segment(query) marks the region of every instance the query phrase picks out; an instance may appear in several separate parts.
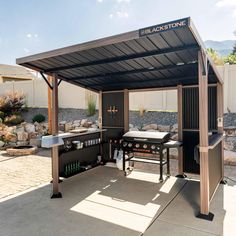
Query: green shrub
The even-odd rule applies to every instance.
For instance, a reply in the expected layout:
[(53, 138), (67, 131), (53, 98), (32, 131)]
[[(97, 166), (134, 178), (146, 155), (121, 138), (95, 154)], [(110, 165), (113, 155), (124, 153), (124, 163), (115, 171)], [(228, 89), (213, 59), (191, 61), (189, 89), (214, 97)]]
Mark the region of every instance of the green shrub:
[(4, 119), (0, 118), (0, 124), (2, 124), (3, 120)]
[(37, 122), (40, 123), (45, 121), (45, 116), (41, 114), (38, 114), (34, 116), (32, 120), (33, 122)]
[(5, 115), (6, 114), (2, 111), (0, 111), (0, 118), (3, 119), (4, 119)]
[(87, 115), (89, 116), (93, 116), (96, 112), (96, 95), (93, 93), (89, 91), (86, 93), (87, 107)]
[(4, 121), (6, 124), (10, 124), (15, 125), (19, 124), (23, 122), (23, 118), (19, 115), (12, 115), (5, 117)]

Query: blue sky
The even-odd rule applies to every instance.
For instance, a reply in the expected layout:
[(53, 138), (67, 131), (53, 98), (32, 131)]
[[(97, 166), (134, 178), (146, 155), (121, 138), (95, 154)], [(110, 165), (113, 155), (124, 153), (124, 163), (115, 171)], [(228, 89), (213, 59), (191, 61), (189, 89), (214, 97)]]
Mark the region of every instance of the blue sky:
[(29, 55), (57, 48), (79, 43), (136, 29), (176, 19), (191, 16), (203, 40), (211, 39), (216, 40), (235, 39), (233, 32), (236, 28), (236, 0), (136, 0), (0, 0), (0, 64), (15, 64), (15, 58)]

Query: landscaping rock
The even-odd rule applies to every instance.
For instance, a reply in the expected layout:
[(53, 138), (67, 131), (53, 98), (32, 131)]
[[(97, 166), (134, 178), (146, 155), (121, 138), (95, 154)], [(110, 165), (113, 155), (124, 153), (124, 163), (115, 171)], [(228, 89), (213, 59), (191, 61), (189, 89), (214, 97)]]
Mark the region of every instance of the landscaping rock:
[(79, 125), (80, 127), (81, 121), (82, 120), (75, 120), (74, 119), (73, 124)]
[(30, 145), (38, 147), (41, 147), (41, 139), (39, 138), (35, 139), (30, 139)]
[(29, 137), (28, 133), (23, 131), (24, 132), (17, 132), (17, 137), (18, 141), (27, 141), (28, 139), (28, 135)]
[(27, 155), (35, 154), (37, 150), (37, 147), (32, 147), (28, 148), (24, 148), (20, 149), (14, 148), (10, 148), (6, 149), (8, 155), (14, 156)]
[(0, 140), (0, 148), (1, 148), (6, 144), (4, 142)]
[(73, 129), (72, 123), (70, 122), (66, 123), (65, 126), (64, 131), (67, 132)]
[(38, 134), (37, 132), (31, 132), (33, 133), (28, 133), (28, 137), (30, 139), (28, 140), (33, 139), (37, 138)]
[(175, 134), (171, 136), (171, 139), (177, 141), (178, 141), (178, 134)]
[(16, 145), (19, 146), (26, 146), (30, 143), (27, 141), (17, 141)]
[(178, 131), (178, 124), (175, 124), (171, 126), (171, 130), (170, 131), (174, 133), (177, 133)]
[(89, 120), (85, 119), (82, 119), (81, 122), (81, 126), (85, 126), (83, 125)]
[(157, 124), (151, 124), (147, 125), (146, 124), (143, 128), (142, 126), (142, 130), (146, 131), (149, 130), (157, 130), (158, 127)]
[(158, 125), (157, 129), (161, 132), (170, 132), (170, 126), (169, 125), (163, 126), (165, 125)]
[(88, 121), (84, 123), (83, 126), (83, 127), (88, 128), (90, 128), (93, 123), (89, 121)]
[(16, 126), (9, 126), (11, 127), (5, 126), (4, 131), (8, 132), (6, 133), (11, 133), (12, 134), (16, 132)]
[(236, 126), (228, 126), (230, 127), (225, 127), (224, 130), (226, 135), (229, 136), (236, 136)]
[(26, 123), (24, 127), (26, 132), (29, 133), (35, 132), (35, 126), (34, 125), (30, 123)]
[(5, 141), (8, 142), (10, 142), (15, 143), (17, 140), (17, 136), (14, 134), (10, 133), (6, 133), (4, 137), (5, 137)]

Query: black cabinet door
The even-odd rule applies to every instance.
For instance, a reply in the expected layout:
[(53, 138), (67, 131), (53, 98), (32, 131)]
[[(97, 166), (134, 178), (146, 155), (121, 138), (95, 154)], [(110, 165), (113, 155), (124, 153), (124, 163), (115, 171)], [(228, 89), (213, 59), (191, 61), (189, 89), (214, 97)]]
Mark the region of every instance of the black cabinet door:
[[(102, 119), (103, 117), (102, 123), (104, 127), (124, 127), (124, 93), (122, 92), (113, 92), (109, 93), (103, 93), (102, 98), (102, 108), (103, 106)], [(116, 112), (109, 112), (110, 109), (113, 109), (114, 108), (118, 111)]]

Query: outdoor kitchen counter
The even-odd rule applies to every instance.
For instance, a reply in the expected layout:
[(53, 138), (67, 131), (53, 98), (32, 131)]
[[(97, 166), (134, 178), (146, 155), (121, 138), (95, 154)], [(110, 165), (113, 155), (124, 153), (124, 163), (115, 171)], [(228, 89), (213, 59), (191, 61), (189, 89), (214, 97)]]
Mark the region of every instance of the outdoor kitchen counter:
[(89, 130), (88, 128), (88, 131), (79, 133), (71, 133), (69, 132), (65, 133), (61, 133), (57, 135), (53, 136), (54, 135), (44, 136), (42, 138), (42, 147), (47, 148), (51, 148), (55, 146), (59, 146), (64, 145), (64, 143), (63, 139), (71, 138), (88, 135), (91, 134), (99, 133), (107, 131), (105, 130), (107, 129), (103, 129)]

